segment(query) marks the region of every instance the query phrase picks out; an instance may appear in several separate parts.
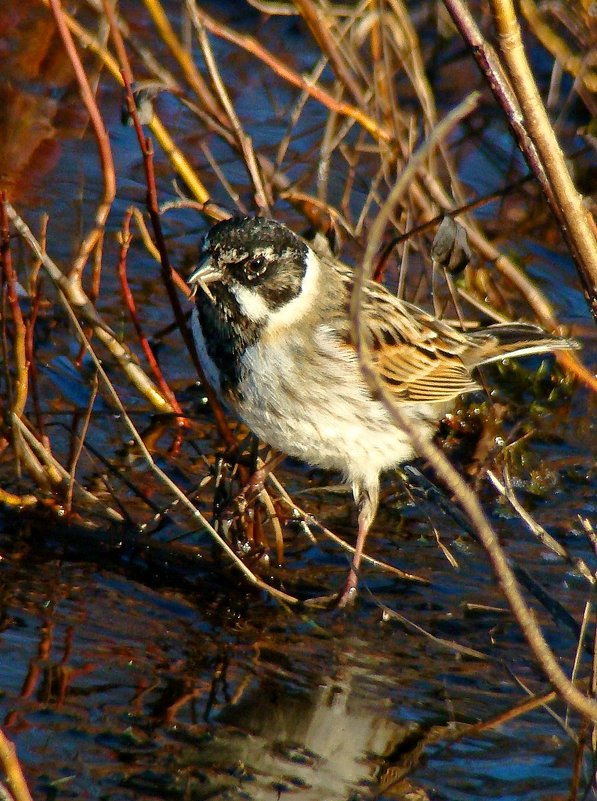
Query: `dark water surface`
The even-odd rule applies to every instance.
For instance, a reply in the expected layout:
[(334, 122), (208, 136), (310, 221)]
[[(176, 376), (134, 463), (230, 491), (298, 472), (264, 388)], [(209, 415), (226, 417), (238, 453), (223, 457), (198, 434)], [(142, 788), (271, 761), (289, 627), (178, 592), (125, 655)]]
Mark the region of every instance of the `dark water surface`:
[[(463, 727), (486, 721), (536, 693), (549, 691), (507, 609), (480, 548), (431, 501), (407, 497), (396, 480), (388, 480), (369, 545), (370, 553), (429, 581), (411, 583), (365, 566), (360, 599), (354, 609), (341, 613), (291, 612), (246, 588), (237, 576), (209, 560), (209, 541), (197, 532), (193, 541), (205, 547), (206, 560), (191, 571), (149, 562), (105, 530), (72, 532), (54, 518), (47, 525), (0, 517), (0, 726), (15, 744), (35, 799), (287, 799), (326, 801), (339, 799), (544, 800), (568, 797), (576, 746), (565, 726), (562, 704), (552, 704), (559, 718), (540, 708), (490, 730), (454, 737)], [(66, 265), (101, 185), (94, 144), (57, 41), (50, 38), (45, 70), (28, 76), (11, 74), (4, 100), (19, 98), (8, 130), (29, 154), (14, 173), (13, 202), (34, 229), (43, 210), (50, 214), (49, 251)], [(562, 390), (555, 381), (551, 400), (536, 401), (527, 427), (534, 430), (515, 484), (521, 501), (548, 531), (596, 567), (578, 516), (596, 521), (595, 406), (584, 389)], [(589, 589), (574, 569), (558, 561), (529, 534), (519, 518), (482, 483), (484, 505), (509, 552), (580, 621)], [(529, 271), (566, 322), (578, 326), (586, 365), (596, 367), (587, 311), (570, 261), (557, 246), (526, 231), (503, 246), (529, 262)], [(208, 472), (202, 458), (219, 443), (209, 416), (202, 411), (187, 355), (174, 335), (161, 344), (160, 359), (186, 410), (205, 423), (205, 436), (183, 446), (179, 464), (169, 456), (170, 437), (155, 443), (155, 457), (187, 491)], [(85, 408), (89, 387), (69, 371), (74, 348), (64, 320), (41, 318), (39, 338), (42, 398), (55, 427), (72, 425), (72, 407)], [(134, 133), (120, 125), (120, 94), (102, 82), (100, 100), (117, 162), (118, 194), (110, 220), (104, 263), (115, 266), (117, 251), (114, 234), (130, 201), (143, 205), (145, 186)], [(290, 525), (285, 582), (304, 597), (339, 588), (347, 568), (347, 557), (320, 536), (316, 545)], [(311, 490), (299, 501), (349, 542), (354, 536), (354, 517), (348, 497), (318, 492), (329, 478), (290, 464), (278, 474), (290, 491)], [(256, 145), (273, 146), (285, 131), (267, 103), (256, 104), (240, 90), (256, 79), (246, 64), (227, 60), (225, 47), (216, 45), (243, 115), (253, 120)], [(131, 285), (150, 333), (171, 321), (155, 266), (135, 241), (129, 263)], [(101, 451), (118, 453), (131, 478), (150, 481), (122, 426), (99, 402), (89, 442)], [(175, 265), (189, 264), (204, 220), (188, 210), (168, 213), (164, 226)], [(500, 173), (481, 151), (462, 156), (461, 171), (468, 184), (489, 192)], [(190, 122), (167, 94), (159, 107), (183, 147), (204, 165)], [(537, 614), (557, 655), (570, 666), (577, 637), (537, 605)], [(294, 23), (271, 23), (301, 70), (311, 65), (309, 38)], [(529, 414), (528, 373), (505, 373), (510, 388), (498, 401), (514, 406), (513, 419)], [(111, 293), (117, 293), (115, 270), (104, 267), (99, 307), (109, 316)], [(27, 23), (48, 24), (44, 10), (31, 4), (29, 19), (14, 5), (25, 50)], [(161, 201), (175, 197), (168, 164), (157, 158)], [(151, 414), (124, 386), (123, 398), (139, 411), (140, 424), (149, 426)], [(500, 123), (487, 125), (487, 152), (504, 138)], [(163, 544), (181, 532), (168, 520), (155, 538)], [(459, 564), (453, 568), (436, 542), (436, 531)], [(233, 184), (247, 179), (232, 163), (226, 176)], [(257, 31), (257, 15), (247, 14), (242, 25)], [(148, 35), (149, 25), (139, 15), (137, 34)], [(305, 122), (305, 150), (316, 117)], [(131, 498), (133, 518), (141, 506)]]
[[(189, 597), (92, 566), (35, 558), (35, 532), (30, 533), (17, 552), (6, 551), (0, 570), (2, 692), (0, 706), (5, 729), (16, 742), (36, 798), (276, 798), (279, 791), (299, 799), (371, 798), (379, 791), (375, 781), (392, 765), (397, 777), (425, 753), (427, 757), (401, 790), (437, 798), (546, 798), (546, 788), (564, 788), (569, 780), (572, 745), (549, 716), (539, 710), (499, 729), (444, 747), (457, 725), (490, 718), (522, 698), (507, 669), (535, 688), (541, 685), (532, 667), (521, 656), (522, 642), (507, 613), (500, 611), (467, 612), (464, 603), (502, 603), (493, 593), (481, 556), (460, 554), (463, 569), (455, 575), (441, 562), (435, 543), (415, 542), (400, 546), (401, 558), (410, 565), (425, 562), (434, 585), (410, 590), (387, 581), (374, 595), (438, 637), (488, 654), (462, 655), (385, 617), (366, 591), (356, 610), (340, 615), (296, 616), (251, 598), (233, 597), (212, 588)], [(567, 639), (553, 635), (556, 647), (563, 647)]]

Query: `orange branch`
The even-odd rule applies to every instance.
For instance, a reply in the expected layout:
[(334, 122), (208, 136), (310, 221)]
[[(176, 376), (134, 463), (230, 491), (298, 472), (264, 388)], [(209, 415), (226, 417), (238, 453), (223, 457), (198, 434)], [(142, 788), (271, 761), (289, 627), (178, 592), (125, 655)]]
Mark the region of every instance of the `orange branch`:
[(127, 257), (132, 237), (130, 233), (130, 220), (132, 216), (132, 209), (128, 209), (125, 215), (121, 233), (118, 272), (123, 297), (138, 337), (141, 346), (151, 370), (162, 393), (169, 402), (177, 415), (183, 416), (182, 410), (172, 390), (166, 381), (155, 355), (145, 335), (137, 313), (136, 304), (129, 285), (126, 269)]
[(367, 114), (351, 104), (337, 101), (334, 97), (324, 90), (310, 82), (291, 68), (265, 48), (251, 36), (238, 33), (213, 19), (201, 8), (197, 5), (196, 9), (199, 17), (207, 29), (219, 37), (234, 44), (250, 53), (270, 67), (277, 75), (298, 88), (306, 92), (313, 98), (335, 112), (353, 119), (362, 125), (375, 139), (387, 142), (391, 141), (392, 136), (388, 129), (380, 125)]
[(116, 193), (116, 179), (111, 149), (107, 132), (68, 26), (59, 0), (49, 0), (61, 38), (74, 70), (79, 86), (81, 97), (89, 115), (97, 141), (104, 183), (104, 195), (96, 211), (95, 226), (82, 241), (78, 256), (71, 269), (70, 278), (75, 285), (81, 281), (82, 272), (90, 254), (102, 235), (107, 217)]

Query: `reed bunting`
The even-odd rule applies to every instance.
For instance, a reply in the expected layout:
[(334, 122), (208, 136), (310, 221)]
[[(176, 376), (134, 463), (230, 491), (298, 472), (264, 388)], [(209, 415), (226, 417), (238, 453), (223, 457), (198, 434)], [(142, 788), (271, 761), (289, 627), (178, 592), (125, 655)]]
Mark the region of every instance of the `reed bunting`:
[[(195, 293), (192, 323), (195, 344), (206, 377), (222, 401), (261, 439), (273, 448), (319, 468), (340, 471), (351, 486), (358, 509), (358, 537), (349, 575), (336, 601), (341, 607), (356, 595), (357, 576), (365, 539), (378, 507), (380, 474), (415, 455), (407, 435), (393, 422), (383, 404), (374, 398), (363, 378), (351, 336), (349, 316), (352, 276), (349, 268), (316, 251), (284, 225), (270, 219), (245, 217), (220, 222), (210, 229), (202, 241), (199, 265), (188, 280)], [(476, 367), (504, 358), (575, 347), (575, 342), (553, 336), (530, 324), (500, 324), (465, 332), (396, 297), (381, 284), (367, 281), (362, 298), (366, 336), (378, 374), (397, 404), (431, 433), (450, 402), (459, 395), (479, 388), (471, 373)]]

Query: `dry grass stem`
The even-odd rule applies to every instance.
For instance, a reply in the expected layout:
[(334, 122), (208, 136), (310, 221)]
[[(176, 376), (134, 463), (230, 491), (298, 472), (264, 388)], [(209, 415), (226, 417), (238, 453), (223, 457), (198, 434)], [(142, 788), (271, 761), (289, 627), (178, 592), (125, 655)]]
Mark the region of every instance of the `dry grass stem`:
[(438, 140), (444, 137), (458, 119), (470, 112), (475, 103), (468, 99), (437, 126), (414, 156), (389, 195), (388, 199), (372, 226), (362, 268), (357, 272), (351, 303), (352, 332), (364, 378), (374, 395), (382, 401), (399, 427), (407, 433), (417, 452), (431, 463), (436, 473), (452, 491), (467, 515), (484, 547), (501, 588), (536, 660), (547, 679), (556, 687), (562, 698), (578, 712), (592, 720), (597, 722), (597, 702), (580, 691), (567, 677), (545, 639), (532, 611), (528, 607), (505, 555), (475, 493), (466, 484), (441, 450), (430, 441), (420, 425), (412, 422), (384, 388), (371, 362), (361, 323), (361, 295), (365, 278), (371, 274), (373, 258), (379, 247), (384, 229), (395, 205), (422, 162)]
[(510, 0), (490, 0), (501, 50), (511, 82), (522, 112), (526, 127), (536, 147), (556, 202), (552, 205), (575, 260), (588, 302), (594, 317), (597, 322), (597, 236), (594, 223), (572, 181), (564, 156), (549, 120), (527, 59), (515, 10)]
[(573, 557), (564, 546), (563, 546), (540, 525), (533, 518), (517, 499), (513, 489), (508, 470), (505, 468), (503, 484), (491, 470), (487, 471), (487, 476), (498, 491), (509, 503), (532, 533), (541, 541), (543, 545), (576, 569), (591, 585), (595, 584), (595, 577), (583, 559)]
[(49, 0), (63, 44), (68, 54), (79, 85), (81, 96), (91, 121), (97, 141), (104, 183), (104, 194), (96, 210), (94, 227), (81, 242), (79, 254), (71, 268), (69, 278), (73, 285), (73, 292), (79, 292), (83, 270), (93, 249), (100, 241), (116, 192), (116, 179), (111, 149), (107, 132), (84, 69), (65, 19), (60, 0)]
[(19, 761), (17, 756), (15, 746), (0, 729), (0, 765), (3, 769), (13, 801), (33, 801)]
[(128, 347), (120, 342), (100, 317), (83, 291), (71, 283), (58, 267), (42, 249), (29, 228), (11, 205), (6, 203), (7, 213), (13, 224), (39, 260), (59, 291), (59, 297), (68, 311), (75, 307), (78, 313), (93, 330), (95, 336), (106, 347), (132, 383), (147, 399), (158, 412), (170, 414), (174, 411), (145, 373), (138, 365), (134, 356)]

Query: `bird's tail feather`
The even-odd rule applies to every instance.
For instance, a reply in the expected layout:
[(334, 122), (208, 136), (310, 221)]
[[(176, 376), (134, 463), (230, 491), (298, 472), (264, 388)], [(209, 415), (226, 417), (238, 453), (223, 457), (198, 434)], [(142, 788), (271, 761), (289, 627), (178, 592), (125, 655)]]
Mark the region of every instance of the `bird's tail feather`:
[(474, 349), (471, 354), (475, 365), (482, 365), (508, 357), (517, 357), (559, 350), (572, 350), (580, 347), (576, 340), (549, 334), (539, 327), (524, 323), (507, 323), (492, 325), (473, 333), (472, 337), (479, 340), (479, 347)]

